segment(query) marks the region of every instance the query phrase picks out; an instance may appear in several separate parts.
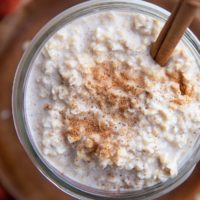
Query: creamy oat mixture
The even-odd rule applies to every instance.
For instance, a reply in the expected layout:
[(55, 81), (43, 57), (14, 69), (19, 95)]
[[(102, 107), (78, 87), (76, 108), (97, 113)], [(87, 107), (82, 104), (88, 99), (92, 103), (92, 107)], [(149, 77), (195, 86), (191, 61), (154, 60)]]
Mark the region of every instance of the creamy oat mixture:
[(153, 61), (149, 53), (150, 45), (156, 38), (162, 26), (159, 21), (143, 15), (114, 11), (110, 11), (80, 18), (58, 31), (45, 45), (34, 64), (28, 82), (26, 94), (26, 110), (32, 134), (37, 145), (41, 152), (48, 161), (63, 174), (87, 185), (101, 189), (112, 190), (140, 189), (168, 179), (177, 175), (178, 169), (186, 157), (199, 133), (200, 125), (200, 75), (197, 65), (182, 43), (177, 48), (167, 66), (162, 67)]

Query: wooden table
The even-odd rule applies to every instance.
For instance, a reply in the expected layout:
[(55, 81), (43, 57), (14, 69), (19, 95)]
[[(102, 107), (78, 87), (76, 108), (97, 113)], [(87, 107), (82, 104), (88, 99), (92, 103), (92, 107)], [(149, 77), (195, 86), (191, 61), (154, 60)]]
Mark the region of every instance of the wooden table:
[[(26, 40), (30, 40), (41, 27), (50, 19), (64, 9), (77, 3), (81, 2), (81, 0), (33, 0), (28, 6), (17, 13), (9, 17), (13, 20), (4, 21), (4, 30), (7, 30), (6, 34), (2, 35), (1, 23), (0, 26), (0, 181), (16, 199), (23, 200), (70, 200), (71, 198), (59, 190), (44, 178), (33, 165), (27, 156), (17, 138), (13, 125), (11, 114), (11, 91), (14, 74), (20, 58), (23, 52), (22, 49), (22, 45)], [(191, 177), (183, 184), (175, 190), (159, 199), (161, 200), (193, 200), (194, 198), (200, 190), (200, 166), (197, 166)], [(174, 1), (155, 0), (153, 1), (169, 9), (173, 8)], [(192, 26), (193, 29), (198, 36), (200, 36), (199, 23), (197, 19)]]

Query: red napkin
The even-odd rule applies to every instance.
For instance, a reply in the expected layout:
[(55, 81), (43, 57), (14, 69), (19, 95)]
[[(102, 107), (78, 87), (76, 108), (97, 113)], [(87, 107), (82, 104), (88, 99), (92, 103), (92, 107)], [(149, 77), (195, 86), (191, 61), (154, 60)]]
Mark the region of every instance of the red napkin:
[(2, 17), (11, 13), (15, 11), (19, 5), (21, 0), (0, 0), (0, 17)]

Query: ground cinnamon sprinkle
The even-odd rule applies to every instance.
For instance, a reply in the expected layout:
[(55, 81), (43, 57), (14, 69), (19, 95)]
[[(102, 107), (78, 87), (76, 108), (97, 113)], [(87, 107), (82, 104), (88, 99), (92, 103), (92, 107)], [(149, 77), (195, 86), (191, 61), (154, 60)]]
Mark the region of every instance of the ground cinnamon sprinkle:
[[(87, 90), (91, 100), (87, 99), (89, 105), (90, 101), (95, 104), (103, 113), (111, 115), (112, 119), (121, 121), (130, 125), (131, 126), (137, 122), (138, 118), (138, 114), (137, 112), (129, 114), (126, 112), (130, 109), (134, 108), (137, 102), (132, 100), (138, 96), (145, 91), (145, 87), (144, 78), (139, 71), (133, 76), (128, 76), (128, 69), (125, 65), (122, 72), (119, 72), (117, 63), (109, 62), (105, 62), (92, 67), (91, 68), (91, 73), (88, 75), (84, 74), (85, 82), (85, 87)], [(66, 132), (69, 142), (73, 143), (77, 143), (79, 151), (79, 155), (83, 155), (88, 160), (92, 156), (99, 154), (100, 157), (107, 157), (112, 155), (113, 160), (115, 156), (111, 153), (116, 154), (115, 150), (111, 147), (117, 146), (117, 144), (113, 145), (113, 141), (109, 140), (116, 134), (112, 123), (107, 123), (103, 120), (96, 114), (93, 112), (83, 112), (76, 115), (69, 117), (67, 117), (65, 122), (68, 129)], [(89, 138), (93, 141), (90, 137), (95, 134), (98, 135), (101, 141), (94, 141), (96, 147), (94, 151), (87, 153), (83, 149), (88, 146), (87, 141), (83, 141), (85, 137)], [(79, 145), (77, 142), (82, 139), (82, 145)], [(106, 146), (102, 146), (102, 142), (106, 144)]]
[(169, 101), (172, 102), (178, 105), (184, 105), (189, 103), (193, 101), (192, 100), (196, 101), (200, 101), (198, 99), (199, 93), (195, 88), (192, 82), (192, 81), (187, 79), (185, 74), (180, 70), (177, 70), (173, 71), (166, 71), (166, 76), (167, 76), (169, 80), (167, 81), (174, 81), (174, 82), (171, 86), (172, 91), (173, 91), (175, 96)]
[[(84, 67), (79, 68), (84, 78), (84, 86), (87, 92), (83, 99), (89, 104), (95, 104), (104, 114), (109, 115), (114, 120), (120, 121), (126, 124), (130, 127), (134, 126), (138, 122), (140, 114), (144, 111), (137, 108), (137, 104), (140, 100), (139, 99), (140, 95), (144, 94), (145, 101), (153, 98), (153, 94), (149, 90), (149, 86), (146, 82), (146, 78), (153, 84), (161, 84), (161, 89), (163, 86), (163, 90), (167, 89), (166, 82), (171, 82), (170, 88), (173, 94), (171, 99), (169, 99), (169, 104), (173, 109), (177, 109), (177, 106), (181, 106), (191, 102), (194, 91), (193, 87), (181, 71), (170, 72), (166, 70), (163, 76), (158, 76), (153, 71), (146, 69), (138, 69), (132, 72), (130, 67), (119, 62), (108, 61), (106, 62), (99, 63), (94, 66), (89, 67), (91, 73), (84, 73)], [(90, 160), (94, 156), (101, 158), (106, 158), (106, 160), (109, 156), (113, 163), (117, 162), (117, 153), (115, 148), (118, 144), (113, 145), (112, 137), (117, 134), (111, 122), (107, 123), (96, 113), (91, 111), (89, 112), (83, 112), (66, 118), (65, 123), (68, 128), (66, 132), (69, 142), (77, 145), (78, 153), (81, 156), (86, 160)], [(79, 109), (74, 101), (69, 108), (73, 109)], [(134, 109), (133, 114), (127, 111)], [(176, 105), (175, 108), (172, 104)], [(80, 144), (77, 142), (81, 141)]]
[(52, 109), (52, 106), (48, 104), (45, 104), (44, 106), (44, 110), (48, 110)]
[(124, 72), (119, 73), (115, 63), (114, 68), (112, 61), (111, 63), (107, 62), (109, 63), (103, 63), (92, 68), (92, 79), (85, 84), (88, 90), (95, 96), (100, 96), (101, 100), (105, 100), (104, 104), (109, 103), (109, 104), (117, 107), (118, 105), (119, 110), (123, 109), (124, 107), (127, 109), (131, 107), (130, 100), (131, 102), (131, 98), (126, 95), (127, 96), (120, 95), (113, 93), (113, 89), (116, 89), (126, 94), (130, 92), (132, 96), (137, 96), (143, 92), (144, 90), (144, 81), (141, 75), (142, 74), (139, 74), (130, 78), (125, 74), (128, 74), (128, 70), (126, 73)]
[(179, 81), (181, 94), (183, 95), (192, 96), (194, 93), (194, 87), (186, 78), (183, 73), (180, 73), (180, 77)]
[(180, 98), (176, 98), (171, 100), (171, 102), (172, 102), (178, 105), (182, 105), (190, 103), (192, 100), (190, 97), (186, 96), (187, 97)]
[(98, 119), (98, 115), (97, 115), (94, 113), (89, 112), (87, 113), (82, 113), (76, 116), (70, 117), (66, 119), (66, 123), (69, 128), (68, 127), (67, 135), (71, 135), (71, 136), (79, 134), (80, 136), (84, 136), (94, 134), (92, 133), (97, 133), (104, 138), (109, 136), (110, 134), (114, 134), (114, 133), (111, 128), (112, 128), (112, 124), (106, 125), (105, 122), (102, 121)]
[[(175, 97), (169, 101), (178, 105), (183, 105), (189, 103), (193, 94), (193, 87), (191, 87), (189, 82), (181, 71), (171, 72), (166, 71), (165, 76), (160, 77), (155, 74), (149, 70), (145, 69), (139, 70), (135, 70), (133, 74), (129, 71), (132, 70), (122, 63), (113, 62), (107, 62), (99, 63), (95, 66), (91, 67), (91, 71), (89, 75), (84, 74), (84, 68), (80, 68), (83, 72), (85, 81), (85, 87), (87, 90), (93, 103), (96, 103), (97, 107), (104, 113), (110, 114), (113, 119), (117, 119), (123, 121), (129, 125), (137, 123), (140, 111), (135, 112), (135, 114), (127, 114), (127, 110), (135, 108), (137, 104), (137, 100), (131, 101), (143, 93), (147, 98), (152, 98), (152, 94), (147, 91), (148, 87), (145, 82), (145, 78), (151, 81), (159, 82), (163, 84), (170, 80), (175, 82), (170, 86), (175, 95)], [(82, 138), (96, 133), (102, 138), (108, 138), (115, 134), (112, 128), (112, 124), (107, 125), (102, 121), (99, 118), (97, 114), (91, 112), (87, 113), (87, 112), (66, 119), (66, 123), (69, 128), (66, 133), (73, 143), (78, 141)], [(179, 97), (180, 94), (185, 95), (184, 99)], [(76, 104), (74, 103), (72, 108), (76, 108)], [(90, 103), (88, 99), (88, 104)], [(121, 68), (121, 71), (118, 69)], [(116, 94), (116, 90), (118, 91)]]

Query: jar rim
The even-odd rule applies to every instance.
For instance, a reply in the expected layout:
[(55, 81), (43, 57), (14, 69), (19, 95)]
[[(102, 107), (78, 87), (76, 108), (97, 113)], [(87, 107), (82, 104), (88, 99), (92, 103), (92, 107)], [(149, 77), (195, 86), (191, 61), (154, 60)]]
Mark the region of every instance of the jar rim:
[[(169, 14), (169, 12), (153, 4), (138, 0), (94, 0), (85, 2), (72, 7), (62, 12), (51, 20), (36, 34), (29, 47), (25, 52), (19, 64), (14, 78), (12, 98), (12, 107), (14, 123), (18, 137), (24, 148), (34, 164), (45, 177), (64, 192), (76, 198), (87, 199), (95, 198), (96, 199), (133, 199), (145, 199), (144, 196), (148, 199), (152, 198), (156, 198), (165, 193), (166, 193), (177, 186), (185, 180), (191, 172), (194, 166), (200, 157), (200, 136), (194, 146), (196, 147), (192, 153), (193, 153), (190, 159), (179, 171), (177, 176), (164, 182), (140, 190), (136, 190), (129, 192), (121, 192), (119, 193), (106, 191), (102, 191), (98, 189), (94, 189), (90, 190), (88, 185), (87, 187), (83, 185), (87, 190), (86, 192), (82, 187), (78, 187), (82, 185), (64, 177), (46, 161), (37, 148), (31, 139), (31, 135), (26, 122), (24, 108), (25, 89), (27, 81), (27, 75), (31, 71), (31, 66), (41, 49), (51, 36), (66, 24), (89, 13), (94, 13), (94, 11), (111, 10), (120, 9), (129, 9), (138, 13), (143, 13), (148, 14), (154, 17), (157, 17), (162, 20), (166, 20)], [(195, 35), (188, 29), (184, 36), (184, 40), (187, 41), (194, 53), (199, 54), (199, 42)], [(199, 58), (197, 63), (200, 63)]]

